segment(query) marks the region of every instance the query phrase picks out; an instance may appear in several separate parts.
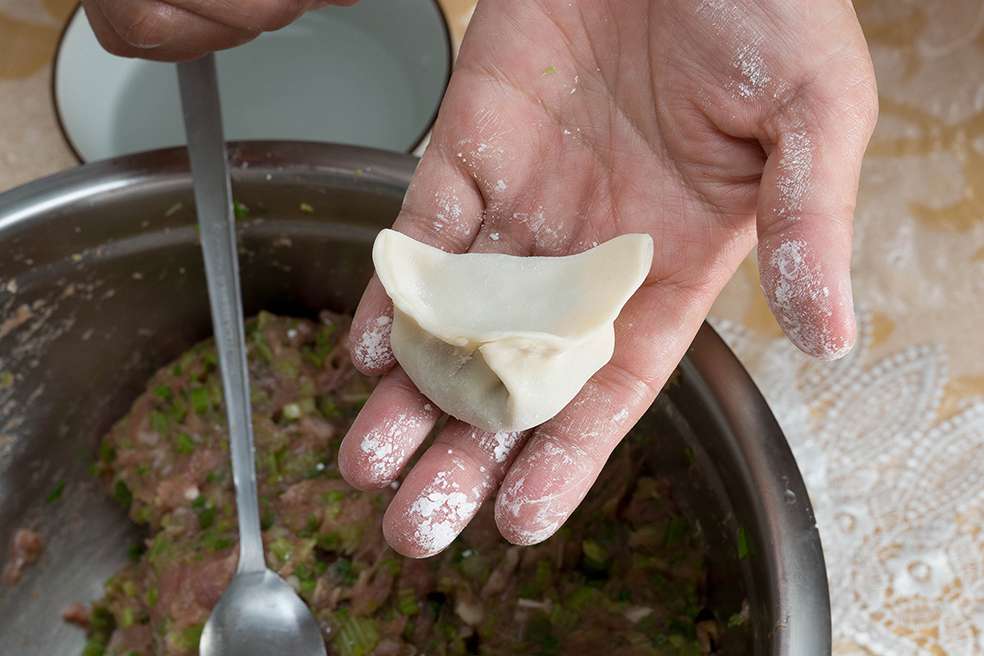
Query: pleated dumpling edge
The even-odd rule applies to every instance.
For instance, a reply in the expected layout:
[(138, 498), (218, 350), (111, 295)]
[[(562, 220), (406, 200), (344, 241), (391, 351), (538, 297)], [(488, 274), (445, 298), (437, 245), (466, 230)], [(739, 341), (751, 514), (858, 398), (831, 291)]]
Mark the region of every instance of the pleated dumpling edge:
[(450, 415), (491, 432), (525, 430), (554, 416), (574, 397), (588, 379), (610, 359), (614, 348), (614, 321), (626, 302), (646, 278), (652, 261), (653, 247), (651, 236), (642, 234), (623, 235), (582, 253), (563, 257), (521, 257), (499, 254), (450, 254), (393, 231), (384, 229), (377, 238), (372, 254), (378, 277), (395, 305), (391, 343), (397, 360), (422, 393)]

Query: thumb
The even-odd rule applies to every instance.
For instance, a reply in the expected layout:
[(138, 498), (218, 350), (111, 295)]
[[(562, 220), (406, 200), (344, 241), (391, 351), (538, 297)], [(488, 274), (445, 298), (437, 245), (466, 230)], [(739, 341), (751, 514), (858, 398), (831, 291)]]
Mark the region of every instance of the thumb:
[(805, 353), (828, 361), (843, 357), (853, 346), (856, 334), (850, 274), (852, 225), (862, 158), (877, 117), (877, 99), (873, 74), (861, 76), (854, 85), (826, 83), (824, 88), (805, 90), (770, 119), (766, 131), (773, 146), (766, 148), (768, 158), (763, 173), (757, 209), (758, 263), (762, 288), (774, 316), (789, 339)]

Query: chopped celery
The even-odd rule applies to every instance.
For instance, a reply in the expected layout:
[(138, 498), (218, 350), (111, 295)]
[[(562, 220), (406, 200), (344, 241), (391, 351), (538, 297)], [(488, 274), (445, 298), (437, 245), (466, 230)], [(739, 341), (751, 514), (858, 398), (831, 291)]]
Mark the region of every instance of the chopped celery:
[(368, 656), (373, 652), (379, 641), (379, 633), (375, 621), (369, 618), (354, 616), (347, 609), (341, 608), (335, 612), (334, 620), (336, 627), (335, 636), (332, 643), (339, 656)]
[(739, 559), (743, 560), (748, 558), (750, 554), (749, 542), (744, 527), (739, 527), (737, 534), (737, 554)]
[(132, 493), (126, 483), (121, 480), (117, 480), (114, 487), (114, 498), (125, 508), (129, 508), (132, 503), (133, 499)]
[(245, 219), (249, 216), (250, 212), (250, 208), (241, 202), (239, 201), (234, 201), (233, 206), (234, 212), (234, 216), (236, 220), (241, 220)]
[(176, 449), (179, 454), (187, 455), (195, 451), (196, 445), (192, 437), (189, 434), (181, 432), (176, 439)]
[(201, 415), (207, 413), (210, 407), (210, 403), (208, 391), (205, 388), (196, 386), (189, 389), (188, 394), (190, 403), (196, 414)]
[(50, 504), (55, 502), (59, 500), (63, 493), (65, 487), (65, 483), (62, 479), (55, 484), (55, 485), (51, 491), (46, 498), (46, 502)]
[(160, 434), (166, 433), (168, 428), (169, 422), (168, 417), (160, 411), (155, 410), (150, 413), (150, 425), (152, 430)]
[(414, 590), (410, 588), (400, 588), (397, 594), (396, 603), (396, 608), (402, 615), (411, 616), (419, 613), (420, 607)]

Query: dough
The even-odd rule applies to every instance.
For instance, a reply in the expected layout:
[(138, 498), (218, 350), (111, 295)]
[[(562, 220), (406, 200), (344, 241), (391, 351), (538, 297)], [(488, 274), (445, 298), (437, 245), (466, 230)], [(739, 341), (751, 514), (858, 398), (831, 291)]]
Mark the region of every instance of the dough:
[(373, 256), (376, 272), (395, 306), (391, 340), (394, 356), (422, 393), (449, 415), (490, 432), (526, 430), (551, 418), (572, 400), (587, 380), (611, 358), (614, 350), (614, 321), (628, 299), (643, 282), (651, 266), (654, 245), (649, 234), (625, 234), (583, 253), (562, 257), (521, 257), (499, 254), (449, 254), (392, 230), (382, 230), (374, 243)]

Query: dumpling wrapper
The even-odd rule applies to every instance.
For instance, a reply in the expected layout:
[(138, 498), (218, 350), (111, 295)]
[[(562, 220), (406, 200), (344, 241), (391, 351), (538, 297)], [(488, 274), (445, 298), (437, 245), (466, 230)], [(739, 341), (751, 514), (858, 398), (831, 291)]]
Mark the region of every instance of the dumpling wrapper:
[(611, 358), (614, 351), (614, 322), (625, 303), (647, 277), (653, 256), (653, 240), (646, 234), (625, 234), (580, 254), (561, 257), (522, 257), (500, 254), (449, 254), (392, 230), (383, 230), (374, 241), (373, 258), (376, 272), (395, 306), (391, 340), (394, 356), (419, 390), (447, 414), (489, 432), (511, 432), (529, 429), (553, 417), (576, 396), (587, 380)]

